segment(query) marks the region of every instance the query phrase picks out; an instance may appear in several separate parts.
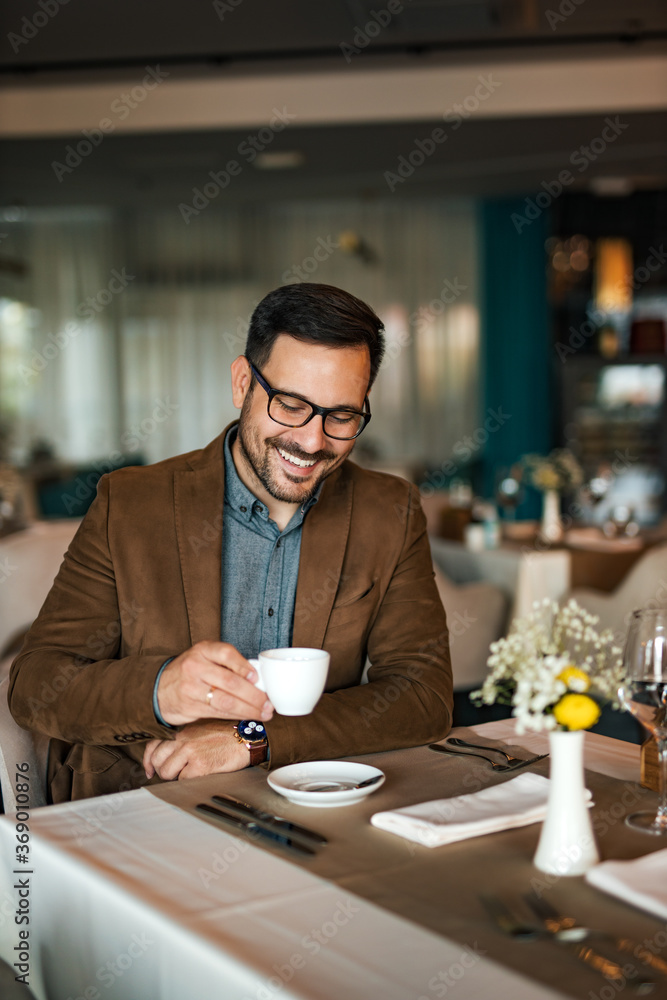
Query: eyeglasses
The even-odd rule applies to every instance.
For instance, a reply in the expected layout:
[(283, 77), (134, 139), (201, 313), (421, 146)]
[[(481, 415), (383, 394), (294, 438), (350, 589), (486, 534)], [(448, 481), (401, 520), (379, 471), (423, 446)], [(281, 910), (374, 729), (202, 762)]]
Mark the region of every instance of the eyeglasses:
[(345, 407), (333, 408), (326, 408), (318, 406), (299, 396), (273, 389), (253, 364), (249, 362), (251, 370), (261, 387), (266, 391), (268, 396), (267, 411), (270, 418), (283, 426), (296, 427), (304, 426), (316, 415), (322, 416), (323, 430), (326, 436), (340, 440), (352, 440), (360, 435), (371, 418), (368, 396), (364, 399), (364, 412)]

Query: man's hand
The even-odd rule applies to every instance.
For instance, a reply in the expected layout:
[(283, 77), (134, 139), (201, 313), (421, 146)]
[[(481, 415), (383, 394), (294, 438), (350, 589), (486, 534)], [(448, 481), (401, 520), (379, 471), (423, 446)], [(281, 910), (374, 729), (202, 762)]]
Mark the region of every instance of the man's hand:
[(232, 723), (214, 720), (197, 722), (186, 725), (176, 736), (174, 740), (152, 740), (147, 743), (143, 759), (143, 765), (149, 780), (155, 773), (164, 780), (199, 777), (208, 774), (235, 771), (250, 766), (250, 751), (235, 738)]
[(169, 724), (177, 726), (203, 719), (248, 719), (269, 720), (273, 713), (273, 707), (264, 693), (254, 686), (257, 675), (251, 665), (232, 645), (223, 642), (201, 641), (170, 662), (161, 675), (157, 690), (158, 706), (163, 719)]

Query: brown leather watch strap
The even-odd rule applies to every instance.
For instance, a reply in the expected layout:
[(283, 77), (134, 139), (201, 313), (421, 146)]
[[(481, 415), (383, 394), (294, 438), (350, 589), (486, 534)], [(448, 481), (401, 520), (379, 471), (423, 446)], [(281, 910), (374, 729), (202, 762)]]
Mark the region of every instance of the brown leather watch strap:
[(251, 744), (245, 743), (248, 747), (250, 755), (250, 765), (255, 766), (265, 762), (267, 758), (268, 742), (265, 738), (261, 743)]

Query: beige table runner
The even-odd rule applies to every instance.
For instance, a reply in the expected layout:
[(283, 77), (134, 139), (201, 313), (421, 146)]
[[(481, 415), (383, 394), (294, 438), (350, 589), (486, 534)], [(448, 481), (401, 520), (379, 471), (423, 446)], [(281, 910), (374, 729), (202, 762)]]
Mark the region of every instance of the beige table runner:
[[(383, 787), (359, 804), (338, 809), (318, 809), (295, 806), (269, 789), (262, 772), (253, 770), (152, 787), (150, 791), (163, 800), (188, 811), (214, 793), (229, 793), (317, 830), (329, 838), (330, 844), (314, 858), (303, 861), (290, 855), (288, 860), (386, 909), (468, 947), (474, 942), (491, 959), (572, 996), (586, 998), (605, 984), (597, 974), (583, 966), (572, 954), (547, 942), (517, 942), (501, 935), (490, 923), (478, 897), (480, 892), (490, 892), (520, 901), (521, 895), (536, 887), (559, 908), (595, 927), (623, 933), (640, 941), (653, 938), (662, 929), (659, 922), (594, 890), (580, 878), (557, 879), (539, 872), (530, 863), (537, 844), (539, 824), (433, 849), (426, 848), (370, 826), (371, 813), (423, 801), (473, 792), (492, 783), (500, 783), (512, 776), (494, 774), (485, 762), (436, 755), (425, 747), (355, 758), (382, 768), (388, 777)], [(623, 817), (639, 805), (652, 807), (657, 797), (633, 782), (589, 771), (586, 778), (595, 800), (593, 819), (602, 858), (633, 858), (661, 847), (652, 840), (625, 827)], [(536, 772), (548, 775), (548, 760), (533, 767)]]

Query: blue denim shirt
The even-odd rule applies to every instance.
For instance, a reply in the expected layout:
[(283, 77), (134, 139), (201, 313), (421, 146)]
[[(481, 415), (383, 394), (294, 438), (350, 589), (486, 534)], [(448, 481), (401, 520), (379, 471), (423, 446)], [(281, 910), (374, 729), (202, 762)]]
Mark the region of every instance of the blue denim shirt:
[(319, 491), (296, 511), (282, 532), (270, 517), (266, 505), (258, 501), (238, 476), (230, 449), (237, 431), (235, 427), (227, 436), (224, 446), (225, 478), (222, 543), (222, 583), (221, 640), (230, 643), (247, 658), (256, 657), (261, 650), (291, 645), (303, 519), (319, 497)]
[[(238, 476), (231, 451), (237, 431), (234, 427), (226, 437), (224, 444), (225, 477), (222, 538), (221, 622), (220, 639), (234, 646), (247, 658), (256, 657), (261, 650), (289, 646), (292, 640), (294, 611), (299, 565), (302, 527), (305, 516), (318, 499), (322, 487), (296, 511), (283, 531), (269, 517), (267, 507), (250, 492)], [(157, 687), (162, 672), (173, 657), (162, 666), (156, 679), (153, 698), (155, 716), (162, 725), (166, 725), (159, 712), (157, 700)]]

